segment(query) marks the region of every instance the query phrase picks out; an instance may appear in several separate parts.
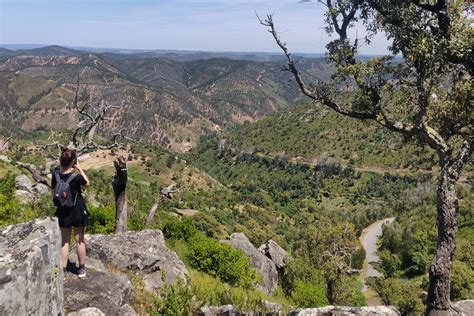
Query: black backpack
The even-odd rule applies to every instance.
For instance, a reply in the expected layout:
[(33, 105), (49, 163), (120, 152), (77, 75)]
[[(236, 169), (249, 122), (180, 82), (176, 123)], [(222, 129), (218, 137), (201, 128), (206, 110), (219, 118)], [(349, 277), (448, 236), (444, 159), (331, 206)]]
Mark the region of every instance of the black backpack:
[(54, 204), (58, 207), (65, 207), (72, 208), (75, 204), (75, 197), (74, 199), (69, 183), (76, 177), (77, 173), (72, 173), (66, 181), (64, 181), (60, 178), (59, 171), (55, 172), (56, 183), (53, 192), (53, 198)]

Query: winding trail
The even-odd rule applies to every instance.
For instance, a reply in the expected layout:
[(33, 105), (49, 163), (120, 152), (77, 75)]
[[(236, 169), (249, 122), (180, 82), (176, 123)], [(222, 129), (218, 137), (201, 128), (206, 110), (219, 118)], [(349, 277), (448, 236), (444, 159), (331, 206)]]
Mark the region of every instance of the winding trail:
[(381, 304), (380, 299), (374, 291), (367, 286), (366, 281), (367, 277), (378, 277), (382, 274), (374, 268), (372, 264), (373, 262), (377, 262), (380, 258), (377, 254), (378, 246), (377, 242), (379, 237), (382, 235), (382, 225), (391, 223), (395, 220), (395, 216), (390, 218), (386, 218), (375, 222), (370, 225), (363, 230), (359, 239), (366, 252), (366, 257), (364, 263), (363, 270), (361, 274), (361, 278), (363, 282), (363, 291), (366, 301), (367, 305), (372, 305)]

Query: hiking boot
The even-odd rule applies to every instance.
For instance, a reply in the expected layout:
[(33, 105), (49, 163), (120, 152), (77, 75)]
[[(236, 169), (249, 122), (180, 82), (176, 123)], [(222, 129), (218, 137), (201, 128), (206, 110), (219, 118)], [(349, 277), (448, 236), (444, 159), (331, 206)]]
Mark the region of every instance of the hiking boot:
[(77, 272), (79, 278), (81, 278), (81, 279), (86, 277), (86, 270), (85, 266), (82, 266), (81, 268), (80, 266)]

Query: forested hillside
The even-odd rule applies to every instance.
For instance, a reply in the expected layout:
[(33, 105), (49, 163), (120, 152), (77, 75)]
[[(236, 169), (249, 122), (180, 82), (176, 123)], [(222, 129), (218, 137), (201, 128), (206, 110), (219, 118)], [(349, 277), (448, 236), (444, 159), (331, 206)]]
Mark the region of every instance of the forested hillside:
[[(150, 58), (146, 56), (95, 54), (54, 46), (16, 52), (17, 56), (8, 56), (0, 59), (0, 120), (3, 133), (60, 130), (69, 126), (65, 121), (77, 123), (77, 110), (72, 106), (77, 82), (94, 102), (107, 102), (116, 107), (108, 121), (101, 124), (100, 129), (104, 134), (112, 135), (126, 125), (128, 135), (146, 142), (160, 145), (180, 151), (188, 150), (200, 135), (220, 128), (228, 122), (254, 121), (291, 104), (302, 97), (287, 73), (281, 71), (279, 62), (262, 62), (217, 58), (180, 62), (164, 58)], [(301, 63), (306, 76), (314, 76), (325, 81), (332, 71), (323, 59), (303, 59)], [(59, 114), (64, 120), (55, 119)], [(20, 130), (10, 128), (19, 125)]]

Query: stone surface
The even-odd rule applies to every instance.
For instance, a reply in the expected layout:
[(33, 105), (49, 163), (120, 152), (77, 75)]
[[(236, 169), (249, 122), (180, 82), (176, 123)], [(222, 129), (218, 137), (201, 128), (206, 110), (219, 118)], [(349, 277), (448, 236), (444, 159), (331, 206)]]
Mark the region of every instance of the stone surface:
[[(133, 302), (132, 288), (130, 280), (125, 274), (116, 272), (104, 271), (98, 271), (88, 267), (86, 279), (79, 279), (76, 274), (69, 272), (65, 274), (64, 285), (64, 310), (68, 313), (76, 311), (77, 312), (89, 307), (95, 307), (107, 315), (124, 315), (122, 310), (129, 310), (130, 306)], [(135, 315), (133, 308), (128, 315)]]
[(33, 202), (35, 198), (34, 194), (30, 192), (23, 190), (16, 190), (15, 192), (15, 196), (21, 204), (28, 204)]
[(224, 305), (222, 306), (205, 306), (201, 308), (199, 313), (198, 314), (198, 315), (203, 316), (219, 316), (223, 315), (228, 316), (232, 316), (243, 315), (237, 311), (233, 305)]
[(74, 312), (68, 313), (67, 316), (105, 316), (105, 314), (99, 309), (95, 307), (90, 307)]
[(200, 212), (198, 210), (190, 209), (175, 209), (176, 214), (177, 214), (182, 217), (190, 217), (194, 216)]
[(452, 304), (453, 309), (451, 312), (452, 315), (469, 316), (474, 316), (474, 300), (470, 299), (472, 300), (468, 300), (458, 301)]
[(138, 232), (129, 232), (124, 234), (114, 235), (96, 235), (86, 236), (86, 246), (88, 250), (88, 256), (98, 260), (106, 265), (110, 264), (121, 269), (130, 269), (139, 271), (143, 273), (144, 280), (146, 289), (151, 290), (161, 288), (163, 284), (162, 278), (165, 274), (165, 282), (168, 284), (173, 283), (179, 278), (187, 282), (189, 273), (185, 266), (175, 253), (166, 247), (163, 234), (158, 230), (146, 230)]
[(0, 315), (57, 315), (63, 312), (63, 274), (60, 265), (59, 253), (61, 245), (61, 236), (56, 218), (41, 218), (25, 223), (9, 226), (0, 231)]
[(258, 248), (258, 250), (266, 256), (271, 260), (272, 260), (278, 269), (280, 269), (284, 268), (285, 264), (285, 260), (288, 255), (288, 253), (280, 246), (274, 241), (273, 240), (269, 240)]
[(399, 316), (401, 313), (391, 306), (371, 306), (357, 307), (335, 306), (328, 306), (317, 308), (300, 309), (300, 310), (293, 311), (288, 315), (293, 316), (324, 316), (328, 315), (349, 316), (357, 315), (366, 316)]
[(40, 195), (51, 195), (50, 190), (48, 186), (42, 183), (38, 183), (34, 185), (32, 189), (35, 194)]
[(12, 161), (9, 157), (4, 155), (0, 155), (0, 160), (8, 163), (11, 163)]
[(27, 191), (28, 192), (33, 193), (33, 186), (32, 182), (28, 177), (27, 175), (21, 174), (22, 175), (18, 175), (15, 179), (15, 185), (17, 190)]
[(263, 276), (263, 280), (261, 285), (261, 289), (267, 293), (272, 293), (276, 288), (278, 280), (278, 275), (277, 270), (275, 264), (271, 260), (256, 249), (243, 233), (235, 233), (230, 236), (228, 240), (224, 240), (221, 242), (227, 243), (242, 251), (251, 258), (251, 264), (254, 269)]

